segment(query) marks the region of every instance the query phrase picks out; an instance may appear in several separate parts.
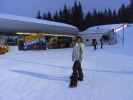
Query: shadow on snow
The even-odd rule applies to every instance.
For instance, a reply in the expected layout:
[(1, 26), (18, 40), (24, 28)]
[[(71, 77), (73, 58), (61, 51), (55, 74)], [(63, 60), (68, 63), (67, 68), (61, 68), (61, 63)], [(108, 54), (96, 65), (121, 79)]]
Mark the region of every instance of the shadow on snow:
[(69, 77), (61, 76), (63, 77), (58, 76), (54, 76), (45, 74), (41, 74), (39, 73), (26, 71), (20, 70), (12, 70), (10, 71), (15, 72), (21, 74), (26, 75), (37, 78), (42, 79), (52, 80), (59, 81), (63, 81), (68, 82), (69, 81)]

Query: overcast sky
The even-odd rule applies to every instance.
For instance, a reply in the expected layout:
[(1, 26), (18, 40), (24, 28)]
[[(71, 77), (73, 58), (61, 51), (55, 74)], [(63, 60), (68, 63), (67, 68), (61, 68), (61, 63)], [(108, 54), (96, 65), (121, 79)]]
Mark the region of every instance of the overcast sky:
[[(76, 0), (0, 0), (1, 1), (0, 4), (0, 13), (5, 13), (18, 15), (31, 17), (35, 17), (37, 13), (38, 10), (41, 10), (41, 12), (49, 12), (47, 11), (55, 12), (55, 10), (57, 10), (61, 9), (64, 5), (65, 4), (69, 5), (67, 6), (72, 6)], [(91, 11), (95, 8), (99, 10), (102, 10), (106, 8), (117, 9), (122, 5), (120, 4), (127, 4), (125, 5), (129, 4), (129, 0), (79, 0), (77, 1), (81, 1), (82, 5), (83, 5), (84, 11), (89, 11), (87, 10)]]

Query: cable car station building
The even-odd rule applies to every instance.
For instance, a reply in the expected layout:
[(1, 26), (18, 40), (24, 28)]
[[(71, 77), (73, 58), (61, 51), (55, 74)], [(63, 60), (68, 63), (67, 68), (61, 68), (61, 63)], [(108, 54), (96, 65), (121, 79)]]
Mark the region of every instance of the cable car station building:
[[(67, 24), (50, 21), (44, 20), (40, 20), (35, 18), (31, 18), (19, 16), (10, 15), (0, 14), (0, 36), (7, 40), (8, 42), (12, 44), (13, 42), (12, 38), (13, 39), (17, 40), (17, 44), (19, 45), (19, 49), (38, 49), (55, 48), (59, 48), (70, 47), (72, 44), (72, 38), (79, 33), (79, 31), (77, 27), (70, 25)], [(47, 44), (47, 48), (46, 46)]]

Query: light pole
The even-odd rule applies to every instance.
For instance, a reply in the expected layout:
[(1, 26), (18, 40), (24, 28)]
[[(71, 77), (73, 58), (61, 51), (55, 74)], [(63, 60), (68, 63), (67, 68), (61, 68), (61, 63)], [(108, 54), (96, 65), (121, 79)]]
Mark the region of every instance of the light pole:
[(124, 38), (125, 40), (124, 33), (124, 23), (123, 26), (123, 35), (122, 44), (124, 48), (124, 40), (125, 42)]

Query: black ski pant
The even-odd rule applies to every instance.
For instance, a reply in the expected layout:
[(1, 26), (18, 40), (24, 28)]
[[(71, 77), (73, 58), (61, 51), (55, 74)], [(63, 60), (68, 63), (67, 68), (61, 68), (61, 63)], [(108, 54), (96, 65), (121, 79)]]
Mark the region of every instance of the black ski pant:
[(74, 62), (73, 67), (73, 71), (72, 75), (74, 78), (78, 78), (77, 79), (82, 81), (83, 79), (83, 74), (81, 66), (81, 62), (77, 60), (77, 61)]

